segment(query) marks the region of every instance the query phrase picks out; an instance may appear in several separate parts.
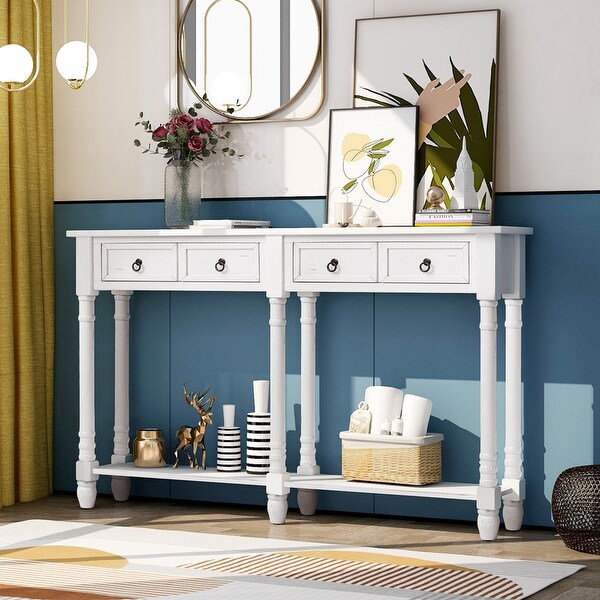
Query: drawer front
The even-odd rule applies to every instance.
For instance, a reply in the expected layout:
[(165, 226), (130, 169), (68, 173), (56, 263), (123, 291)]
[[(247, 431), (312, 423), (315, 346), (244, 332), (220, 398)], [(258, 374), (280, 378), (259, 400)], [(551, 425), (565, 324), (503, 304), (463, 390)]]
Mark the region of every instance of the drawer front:
[(337, 242), (327, 243), (307, 243), (293, 243), (293, 282), (334, 282), (341, 283), (360, 282), (365, 283), (377, 281), (377, 243), (341, 243)]
[(380, 243), (380, 266), (381, 282), (386, 283), (449, 283), (464, 284), (469, 283), (469, 242), (412, 242)]
[(212, 282), (221, 281), (246, 282), (260, 282), (260, 276), (259, 243), (254, 242), (240, 243), (207, 243), (200, 243), (180, 244), (180, 281)]
[(129, 282), (136, 281), (177, 281), (177, 245), (170, 243), (106, 243), (101, 246), (101, 281), (125, 281)]

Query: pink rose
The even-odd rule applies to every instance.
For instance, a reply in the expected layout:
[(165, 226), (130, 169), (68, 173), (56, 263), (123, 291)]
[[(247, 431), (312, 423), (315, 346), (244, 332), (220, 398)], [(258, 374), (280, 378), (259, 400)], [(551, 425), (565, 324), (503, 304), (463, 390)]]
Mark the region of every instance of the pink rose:
[(203, 150), (205, 143), (203, 139), (199, 136), (191, 136), (187, 144), (190, 151), (195, 152), (200, 152)]
[(160, 141), (165, 139), (168, 133), (166, 128), (162, 125), (155, 129), (152, 133), (152, 140), (155, 141)]
[(195, 125), (198, 130), (202, 133), (207, 133), (211, 131), (212, 131), (213, 127), (211, 122), (207, 119), (203, 118), (200, 118), (195, 120)]
[(194, 127), (194, 119), (190, 116), (186, 114), (183, 114), (178, 117), (175, 119), (177, 126), (182, 126), (187, 127), (188, 130), (192, 130)]

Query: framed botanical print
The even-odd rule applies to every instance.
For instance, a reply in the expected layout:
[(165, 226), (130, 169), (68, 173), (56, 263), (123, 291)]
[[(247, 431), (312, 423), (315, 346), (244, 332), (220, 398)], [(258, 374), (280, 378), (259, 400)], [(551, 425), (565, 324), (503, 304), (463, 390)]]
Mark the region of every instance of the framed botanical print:
[(335, 109), (330, 112), (328, 183), (327, 188), (328, 212), (328, 223), (335, 223), (335, 205), (341, 203), (352, 203), (352, 221), (359, 222), (363, 215), (376, 215), (384, 226), (413, 226), (414, 216), (418, 107), (379, 107), (344, 109)]
[(356, 20), (354, 98), (355, 107), (380, 106), (419, 106), (416, 211), (428, 209), (427, 190), (433, 185), (443, 190), (445, 208), (451, 209), (462, 208), (455, 192), (455, 175), (465, 156), (472, 169), (476, 197), (470, 205), (480, 210), (493, 211), (494, 194), (495, 147), (499, 10), (478, 11), (366, 19)]

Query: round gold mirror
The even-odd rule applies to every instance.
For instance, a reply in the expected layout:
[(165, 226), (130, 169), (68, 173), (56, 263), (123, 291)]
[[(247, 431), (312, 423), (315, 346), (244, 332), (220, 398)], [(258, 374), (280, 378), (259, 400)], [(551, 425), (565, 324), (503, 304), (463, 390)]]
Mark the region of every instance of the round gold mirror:
[(180, 17), (178, 29), (178, 52), (179, 72), (195, 97), (212, 111), (231, 120), (248, 121), (265, 119), (287, 107), (299, 98), (322, 62), (322, 15), (316, 0), (189, 0)]

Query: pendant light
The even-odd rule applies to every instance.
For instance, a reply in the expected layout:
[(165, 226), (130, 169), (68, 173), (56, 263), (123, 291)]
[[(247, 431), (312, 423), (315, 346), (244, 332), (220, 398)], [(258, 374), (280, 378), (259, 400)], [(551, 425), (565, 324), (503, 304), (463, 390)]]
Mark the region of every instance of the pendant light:
[[(204, 15), (204, 89), (208, 100), (214, 108), (231, 114), (245, 107), (252, 97), (253, 42), (253, 30), (252, 15), (247, 5), (241, 0), (214, 0), (207, 9)], [(241, 31), (246, 30), (246, 34), (238, 36), (236, 48), (223, 55), (220, 44), (209, 44), (208, 39), (211, 31), (223, 32), (234, 23), (237, 24)], [(247, 48), (242, 47), (247, 39)]]
[(91, 78), (95, 72), (98, 64), (97, 57), (95, 52), (89, 43), (89, 0), (86, 0), (85, 13), (85, 42), (79, 41), (75, 41), (67, 42), (68, 28), (68, 0), (64, 0), (64, 44), (57, 53), (56, 60), (56, 67), (61, 76), (66, 79), (70, 87), (75, 90), (80, 89), (87, 79)]
[(19, 44), (10, 44), (0, 47), (0, 88), (11, 92), (24, 90), (33, 84), (37, 77), (39, 72), (40, 59), (41, 27), (40, 7), (37, 0), (32, 0), (35, 8), (36, 21), (35, 56), (35, 71), (33, 58), (28, 50)]

